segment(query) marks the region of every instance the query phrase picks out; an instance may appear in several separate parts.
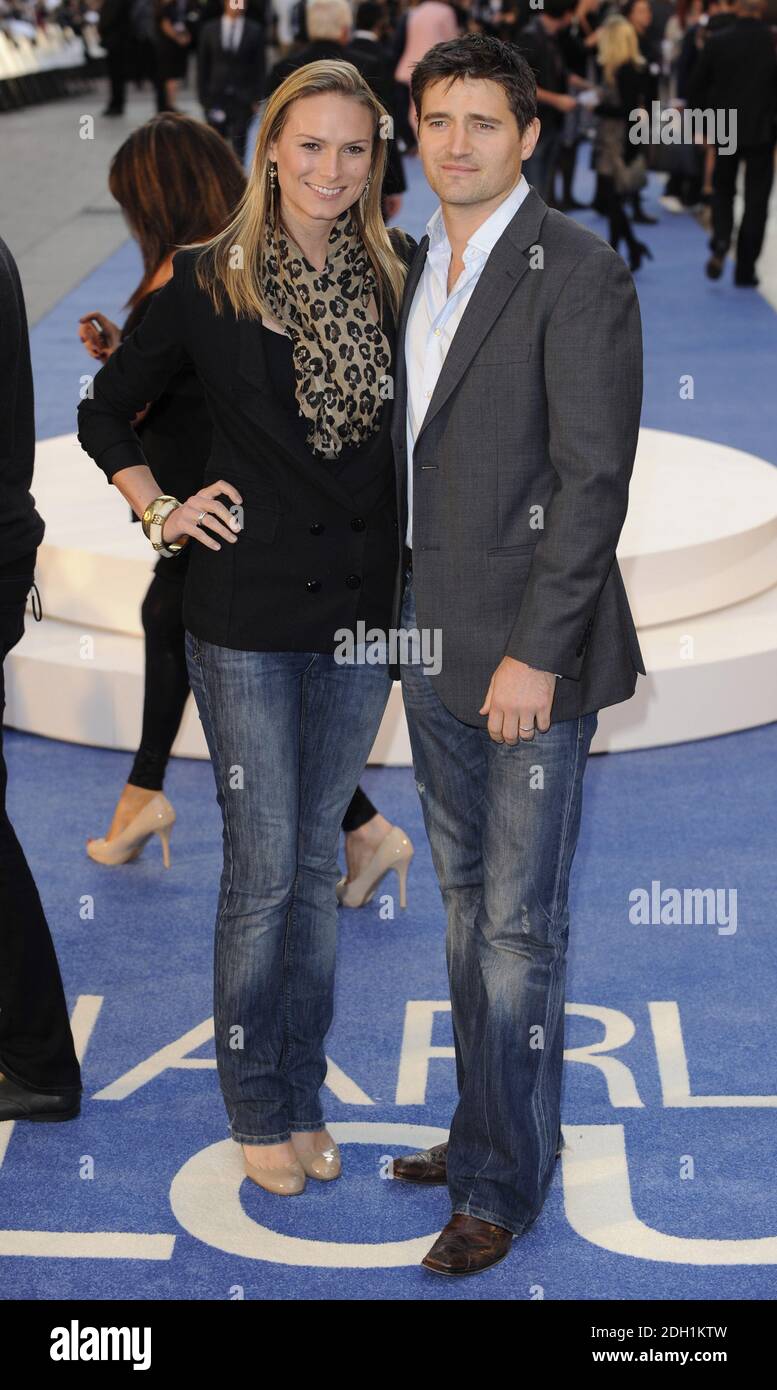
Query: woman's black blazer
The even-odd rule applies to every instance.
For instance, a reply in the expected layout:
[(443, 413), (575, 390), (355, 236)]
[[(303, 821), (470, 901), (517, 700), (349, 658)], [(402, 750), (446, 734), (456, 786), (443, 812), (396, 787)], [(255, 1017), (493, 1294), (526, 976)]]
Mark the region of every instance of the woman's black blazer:
[[(94, 377), (93, 395), (78, 406), (78, 440), (109, 480), (121, 469), (147, 462), (130, 421), (187, 361), (193, 364), (205, 393), (214, 431), (203, 482), (232, 481), (242, 496), (244, 529), (234, 544), (219, 537), (221, 549), (213, 550), (192, 539), (183, 603), (183, 623), (194, 635), (219, 645), (246, 650), (333, 651), (338, 628), (354, 631), (359, 620), (388, 629), (400, 550), (390, 429), (393, 399), (383, 401), (380, 429), (343, 465), (313, 456), (284, 403), (275, 399), (264, 348), (265, 331), (259, 320), (237, 318), (228, 302), (220, 316), (192, 278), (196, 248), (175, 252), (172, 277), (157, 294), (141, 322)], [(390, 236), (399, 254), (409, 263), (417, 243), (391, 228)], [(382, 322), (394, 363), (396, 328), (387, 299)]]

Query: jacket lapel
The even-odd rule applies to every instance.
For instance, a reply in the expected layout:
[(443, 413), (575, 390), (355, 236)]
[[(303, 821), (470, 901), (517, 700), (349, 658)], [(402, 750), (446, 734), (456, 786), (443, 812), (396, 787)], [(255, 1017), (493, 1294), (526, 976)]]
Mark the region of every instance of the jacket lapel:
[[(416, 447), (424, 432), (448, 399), (477, 353), (484, 339), (517, 285), (530, 268), (530, 262), (524, 252), (536, 243), (548, 206), (532, 186), (528, 194), (490, 253), (455, 332), (415, 442)], [(405, 315), (399, 354), (404, 364), (404, 336), (407, 320)]]
[[(260, 428), (303, 474), (309, 476), (311, 467), (315, 465), (319, 483), (341, 506), (353, 506), (354, 500), (351, 491), (338, 481), (324, 459), (316, 459), (309, 451), (294, 427), (288, 411), (276, 399), (266, 359), (263, 328), (260, 320), (241, 317), (238, 321), (236, 370), (240, 379), (251, 386), (251, 396), (246, 398)], [(393, 352), (395, 332), (390, 309), (386, 303), (382, 326)], [(376, 447), (390, 429), (391, 403), (387, 402), (388, 409), (384, 408), (381, 428), (373, 438)]]
[(392, 426), (392, 434), (395, 444), (403, 439), (406, 426), (405, 421), (407, 406), (407, 387), (404, 346), (407, 322), (412, 301), (425, 264), (429, 241), (427, 234), (422, 239), (417, 248), (406, 278), (396, 335), (396, 348), (394, 358), (394, 408)]
[[(516, 214), (506, 227), (487, 260), (454, 335), (416, 438), (416, 444), (466, 372), (486, 335), (530, 266), (523, 252), (536, 243), (548, 207), (535, 188), (530, 188)], [(405, 285), (396, 346), (395, 389), (392, 436), (398, 461), (398, 496), (404, 497), (404, 481), (399, 475), (404, 473), (404, 460), (400, 461), (398, 445), (403, 442), (407, 409), (407, 374), (404, 365), (404, 346), (411, 303), (424, 269), (430, 239), (426, 235), (419, 245)]]
[(238, 347), (236, 368), (239, 378), (250, 386), (254, 395), (250, 400), (251, 405), (256, 401), (256, 410), (266, 430), (287, 452), (299, 457), (304, 452), (291, 426), (286, 409), (279, 404), (274, 395), (268, 369), (264, 343), (264, 331), (260, 320), (241, 317), (238, 321)]

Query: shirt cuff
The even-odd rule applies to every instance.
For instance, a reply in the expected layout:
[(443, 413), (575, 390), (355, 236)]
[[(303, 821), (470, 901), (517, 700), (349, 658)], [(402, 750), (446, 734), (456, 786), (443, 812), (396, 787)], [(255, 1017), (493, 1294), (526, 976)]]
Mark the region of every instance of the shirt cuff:
[(147, 460), (139, 441), (119, 441), (103, 450), (96, 460), (97, 464), (106, 475), (108, 482), (111, 483), (114, 475), (125, 468), (136, 466), (147, 466)]

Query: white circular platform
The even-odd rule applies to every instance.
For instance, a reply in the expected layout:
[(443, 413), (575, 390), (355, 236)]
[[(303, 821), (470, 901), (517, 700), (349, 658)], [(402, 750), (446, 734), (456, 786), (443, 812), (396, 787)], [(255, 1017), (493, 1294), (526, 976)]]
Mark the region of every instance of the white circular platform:
[[(641, 434), (618, 557), (633, 612), (648, 675), (640, 679), (634, 699), (602, 711), (592, 751), (614, 751), (697, 739), (769, 722), (777, 718), (777, 468), (749, 454), (701, 439), (646, 429)], [(134, 751), (140, 735), (143, 692), (143, 647), (140, 608), (155, 559), (138, 525), (130, 524), (127, 505), (70, 434), (38, 444), (32, 493), (47, 528), (35, 570), (45, 618), (38, 624), (28, 611), (25, 636), (6, 658), (6, 723), (11, 727), (74, 742)], [(399, 685), (395, 686), (370, 762), (409, 764), (411, 759)], [(195, 703), (190, 699), (174, 752), (181, 756), (208, 757)]]
[(760, 593), (777, 584), (777, 468), (754, 456), (704, 439), (647, 429), (641, 431), (629, 499), (629, 508), (617, 554), (636, 622), (639, 629), (723, 608)]

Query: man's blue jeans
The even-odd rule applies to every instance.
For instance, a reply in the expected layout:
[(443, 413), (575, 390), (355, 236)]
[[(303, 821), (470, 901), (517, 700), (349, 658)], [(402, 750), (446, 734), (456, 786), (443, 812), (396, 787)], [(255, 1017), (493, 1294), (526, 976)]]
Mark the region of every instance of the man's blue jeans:
[(197, 639), (187, 630), (185, 638), (188, 672), (209, 749), (223, 821), (223, 862), (216, 922), (214, 985), (215, 1046), (219, 1078), (234, 1140), (257, 1144), (283, 1143), (294, 1132), (319, 1130), (325, 1125), (319, 1095), (326, 1071), (324, 1040), (332, 1020), (337, 918), (337, 852), (341, 821), (364, 769), (388, 699), (391, 683), (386, 665), (338, 664), (330, 654), (235, 650)]
[[(448, 920), (446, 944), (459, 1101), (451, 1124), (447, 1163), (448, 1185), (454, 1213), (465, 1213), (522, 1234), (540, 1213), (553, 1173), (559, 1133), (568, 914), (568, 881), (580, 823), (583, 772), (599, 714), (560, 721), (513, 746), (493, 742), (486, 729), (464, 724), (446, 709), (421, 665), (402, 664), (402, 683), (416, 778), (424, 819)], [(401, 627), (417, 628), (412, 576), (408, 573)]]

